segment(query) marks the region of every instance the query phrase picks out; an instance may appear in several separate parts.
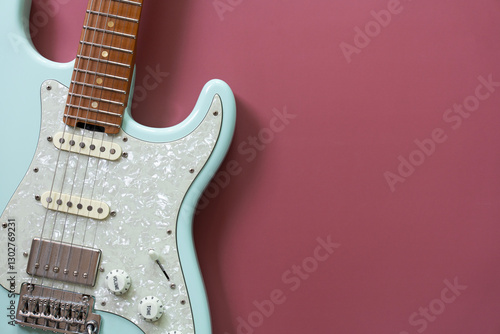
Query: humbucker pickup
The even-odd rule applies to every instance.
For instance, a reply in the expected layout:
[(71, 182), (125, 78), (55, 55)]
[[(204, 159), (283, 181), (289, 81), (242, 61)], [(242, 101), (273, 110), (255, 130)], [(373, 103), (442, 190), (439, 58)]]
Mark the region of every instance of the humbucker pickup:
[(80, 154), (108, 160), (116, 160), (122, 155), (122, 149), (118, 144), (98, 138), (92, 138), (84, 137), (68, 132), (60, 132), (55, 134), (53, 139), (53, 143), (57, 148), (62, 150)]
[(100, 328), (101, 320), (101, 316), (93, 313), (95, 301), (92, 296), (52, 288), (33, 284), (23, 283), (21, 289), (16, 317), (16, 323), (20, 325), (60, 333), (86, 334), (87, 333), (98, 333)]
[(56, 241), (52, 241), (35, 238), (32, 243), (26, 270), (28, 274), (57, 280), (67, 282), (76, 283), (94, 287), (101, 255), (101, 251), (97, 249), (63, 243)]

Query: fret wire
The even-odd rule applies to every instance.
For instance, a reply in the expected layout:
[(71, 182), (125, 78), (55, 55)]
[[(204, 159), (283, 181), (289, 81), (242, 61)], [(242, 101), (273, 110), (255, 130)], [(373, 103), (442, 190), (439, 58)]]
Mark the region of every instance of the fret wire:
[[(113, 51), (100, 50), (96, 47), (88, 46), (84, 46), (80, 51), (80, 55), (94, 58), (95, 59), (99, 59), (103, 61), (119, 62), (122, 64), (130, 64), (134, 56), (133, 54), (120, 54), (119, 52)], [(109, 70), (104, 70), (107, 72)], [(113, 72), (113, 69), (110, 70)]]
[(77, 55), (77, 59), (78, 58), (95, 61), (103, 63), (106, 63), (119, 66), (125, 67), (130, 69), (131, 67), (131, 65), (117, 62), (106, 60), (101, 59), (99, 58), (95, 58), (87, 56)]
[(100, 113), (112, 116), (121, 117), (119, 118), (123, 117), (122, 114), (108, 111), (100, 110), (102, 109), (97, 109), (70, 104), (66, 104), (67, 107), (75, 109), (81, 109), (97, 113)]
[(126, 78), (118, 76), (102, 73), (97, 72), (93, 71), (85, 70), (77, 68), (74, 69), (74, 70), (79, 72), (92, 74), (97, 76), (101, 76), (107, 78), (120, 80), (128, 82), (129, 81), (128, 78)]
[(73, 84), (82, 85), (88, 87), (110, 91), (118, 93), (126, 94), (127, 92), (123, 90), (116, 89), (108, 87), (94, 85), (92, 84), (72, 80), (71, 83)]
[(142, 6), (142, 3), (132, 1), (128, 0), (112, 0), (112, 1), (124, 3), (132, 5)]
[(135, 23), (136, 23), (140, 22), (136, 19), (123, 16), (111, 14), (105, 14), (101, 13), (98, 11), (87, 10), (86, 12), (90, 14), (97, 15), (101, 15), (105, 17), (108, 17), (121, 20), (127, 21)]
[(134, 35), (124, 33), (113, 31), (108, 30), (95, 27), (88, 26), (84, 26), (85, 29), (93, 30), (104, 33), (111, 34), (119, 36), (124, 37), (135, 39), (136, 39), (136, 36)]
[(107, 45), (104, 45), (96, 43), (85, 41), (80, 41), (80, 44), (88, 45), (93, 46), (104, 48), (108, 48), (112, 50), (118, 51), (130, 54), (131, 54), (135, 53), (131, 50), (125, 49)]
[(120, 106), (125, 106), (124, 103), (116, 101), (109, 100), (101, 98), (94, 97), (81, 94), (79, 94), (70, 92), (67, 94), (78, 97), (92, 100), (101, 102), (108, 103)]

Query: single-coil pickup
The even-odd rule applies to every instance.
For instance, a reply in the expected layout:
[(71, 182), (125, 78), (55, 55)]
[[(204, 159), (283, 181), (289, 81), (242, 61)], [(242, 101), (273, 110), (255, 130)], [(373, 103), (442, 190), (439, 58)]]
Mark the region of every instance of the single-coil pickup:
[(117, 144), (109, 141), (105, 141), (101, 139), (84, 137), (66, 132), (60, 132), (55, 134), (53, 140), (53, 144), (59, 149), (80, 154), (104, 159), (111, 160), (116, 160), (122, 155), (122, 148)]
[(100, 201), (81, 198), (75, 195), (61, 194), (60, 193), (47, 191), (41, 197), (41, 202), (44, 207), (51, 210), (67, 213), (100, 220), (107, 218), (110, 212), (109, 206), (105, 203)]

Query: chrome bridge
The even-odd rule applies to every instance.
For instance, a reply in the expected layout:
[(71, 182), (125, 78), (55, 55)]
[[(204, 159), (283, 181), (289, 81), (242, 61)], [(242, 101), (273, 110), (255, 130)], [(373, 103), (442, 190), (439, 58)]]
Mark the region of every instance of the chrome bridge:
[(33, 284), (23, 283), (21, 289), (16, 317), (16, 322), (18, 325), (50, 331), (57, 333), (90, 334), (97, 334), (100, 328), (101, 316), (93, 313), (95, 299), (91, 296), (52, 288)]

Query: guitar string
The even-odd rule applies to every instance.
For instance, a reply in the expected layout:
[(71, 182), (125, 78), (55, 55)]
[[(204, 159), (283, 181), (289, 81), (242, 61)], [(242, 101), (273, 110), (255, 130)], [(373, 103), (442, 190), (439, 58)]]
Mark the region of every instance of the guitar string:
[[(76, 155), (78, 162), (73, 176), (73, 180), (71, 184), (71, 189), (69, 192), (70, 199), (73, 198), (77, 177), (79, 173), (79, 165), (81, 159), (85, 159), (84, 173), (81, 183), (81, 190), (79, 198), (83, 198), (83, 194), (87, 177), (88, 167), (91, 160), (92, 160), (90, 156), (82, 157), (81, 151), (83, 150), (83, 147), (79, 145), (79, 149)], [(60, 242), (62, 244), (64, 239), (64, 235), (69, 221), (74, 219), (74, 224), (73, 233), (71, 233), (71, 241), (69, 245), (69, 251), (66, 262), (65, 269), (69, 268), (69, 263), (72, 258), (77, 225), (80, 218), (78, 215), (74, 216), (66, 212), (66, 217)], [(81, 268), (81, 258), (83, 253), (80, 249), (80, 256), (74, 274), (73, 272), (74, 280), (78, 282), (78, 276), (88, 274), (88, 271), (82, 273)], [(100, 14), (103, 12), (103, 2), (101, 0), (97, 16), (95, 21), (97, 26)], [(60, 266), (62, 246), (60, 248), (57, 257), (56, 266)], [(80, 130), (81, 137), (84, 138), (86, 130), (84, 125), (84, 128)], [(90, 143), (94, 143), (95, 130), (94, 132), (93, 130)], [(96, 37), (96, 30), (94, 30), (92, 40), (95, 41)], [(89, 111), (88, 109), (84, 120), (88, 120)], [(86, 82), (87, 76), (87, 72), (85, 72), (83, 82)], [(93, 45), (90, 46), (89, 55), (92, 55), (92, 51)], [(82, 43), (82, 54), (85, 53), (85, 47)], [(87, 66), (86, 71), (88, 71), (90, 67), (90, 62), (87, 62)], [(87, 226), (89, 219), (88, 216), (85, 220), (85, 226)], [(81, 96), (78, 105), (79, 110), (82, 103), (81, 104)], [(73, 287), (73, 292), (76, 292), (76, 283)], [(93, 87), (90, 96), (94, 96)], [(82, 211), (88, 208), (77, 208)], [(75, 298), (75, 294), (73, 294), (71, 298)], [(82, 241), (82, 248), (84, 245), (84, 241)], [(93, 4), (91, 4), (91, 9), (93, 8)], [(102, 139), (101, 139), (101, 146), (103, 141)], [(92, 195), (88, 198), (92, 199)], [(91, 15), (89, 12), (89, 18)]]
[[(100, 16), (106, 17), (105, 26), (109, 17), (112, 1), (108, 1), (108, 6), (107, 10), (104, 10), (106, 0), (104, 2), (100, 1), (99, 9), (95, 19), (95, 26), (98, 27), (101, 20)], [(94, 254), (92, 251), (88, 269), (84, 271), (81, 264), (82, 262), (83, 251), (80, 251), (77, 267), (77, 275), (82, 275), (86, 283), (88, 283), (90, 270), (90, 265), (93, 260)], [(89, 199), (94, 200), (94, 187), (99, 174), (99, 167), (101, 163), (107, 164), (107, 161), (102, 159), (101, 155), (102, 151), (100, 149), (95, 161), (96, 165), (96, 169), (94, 175), (94, 182), (88, 182), (93, 183), (92, 190)], [(68, 268), (70, 260), (72, 256), (74, 244), (74, 240), (76, 233), (76, 229), (78, 225), (78, 220), (80, 217), (76, 216), (72, 233), (71, 234), (71, 241), (69, 247), (69, 253), (66, 262), (66, 268)], [(89, 165), (92, 158), (89, 156), (86, 161), (85, 169), (82, 181), (82, 185), (80, 193), (80, 198), (83, 198), (83, 194), (87, 183), (87, 174), (89, 171)], [(94, 34), (91, 40), (93, 44), (91, 44), (89, 53), (91, 56), (93, 47), (96, 44), (100, 45), (98, 49), (100, 53), (103, 49), (105, 34), (102, 33), (101, 43), (96, 43), (98, 38), (94, 29)], [(85, 236), (89, 227), (90, 217), (86, 217), (83, 232), (84, 232), (82, 240), (81, 246), (85, 248)], [(96, 131), (92, 131), (91, 143), (96, 143), (100, 140), (96, 138)], [(104, 141), (105, 133), (103, 133), (99, 145), (101, 147)], [(90, 96), (95, 97), (94, 88), (92, 86)], [(85, 120), (89, 120), (89, 110), (87, 109)], [(76, 177), (77, 173), (75, 171), (73, 186), (76, 184)], [(82, 136), (83, 138), (86, 131), (86, 125), (82, 131)], [(77, 284), (73, 284), (73, 292), (76, 292)], [(72, 187), (70, 196), (72, 196), (75, 189), (76, 188)], [(86, 70), (89, 71), (90, 63), (88, 61)], [(98, 72), (99, 64), (96, 64), (96, 73)], [(96, 230), (99, 224), (94, 221)], [(107, 65), (106, 63), (104, 72), (107, 73)], [(85, 72), (84, 82), (85, 82), (87, 72)], [(67, 218), (65, 222), (65, 228), (68, 222)], [(98, 98), (102, 98), (102, 89), (101, 94)], [(92, 179), (91, 173), (89, 179)], [(97, 74), (93, 75), (97, 78)], [(64, 233), (61, 238), (61, 240), (64, 236)], [(84, 292), (86, 288), (84, 285)], [(79, 153), (81, 153), (81, 147)]]
[[(93, 199), (94, 197), (94, 191), (96, 188), (96, 183), (98, 179), (99, 174), (99, 170), (104, 170), (104, 177), (102, 182), (105, 182), (107, 178), (109, 172), (109, 168), (100, 169), (98, 165), (103, 164), (107, 165), (111, 163), (106, 160), (97, 160), (96, 166), (96, 170), (94, 176), (94, 181), (91, 187), (92, 191), (90, 198)], [(91, 268), (91, 263), (93, 262), (95, 254), (93, 251), (91, 255), (90, 261), (88, 261), (88, 266), (87, 271), (83, 271), (87, 274), (87, 278), (84, 278), (87, 284), (91, 278), (88, 274)], [(95, 242), (99, 225), (100, 224), (95, 224), (95, 229), (93, 239), (91, 243), (91, 248), (95, 249)], [(109, 13), (111, 13), (111, 2), (109, 2), (107, 13), (108, 14), (102, 15), (106, 17), (105, 24), (106, 28), (109, 18)], [(88, 229), (89, 217), (86, 220), (84, 231), (84, 235), (83, 239), (85, 240)], [(78, 263), (78, 268), (81, 268), (82, 252), (80, 252), (80, 257)], [(101, 45), (104, 45), (104, 35), (103, 33), (101, 43), (97, 43)], [(103, 186), (101, 189), (101, 194), (100, 198), (103, 198), (104, 188)], [(111, 35), (111, 41), (110, 45), (114, 45), (113, 44), (114, 35)], [(111, 143), (114, 143), (115, 136), (111, 136)], [(119, 46), (122, 47), (124, 39), (122, 38)], [(84, 287), (84, 291), (88, 289), (88, 285)], [(117, 74), (117, 68), (115, 68), (114, 74)], [(129, 15), (132, 8), (129, 8), (128, 14)], [(86, 174), (84, 177), (84, 181), (87, 179)], [(72, 288), (76, 291), (76, 285)], [(105, 70), (105, 74), (109, 72), (108, 70)], [(87, 163), (86, 172), (88, 168), (88, 160)], [(68, 263), (71, 256), (71, 254), (68, 258)], [(73, 236), (74, 238), (75, 228), (73, 232)], [(99, 51), (100, 53), (102, 50), (102, 46)], [(73, 238), (72, 240), (71, 247), (73, 244)], [(86, 244), (84, 240), (83, 245)], [(118, 10), (117, 12), (114, 14), (118, 14)], [(105, 68), (108, 66), (105, 64)], [(101, 92), (101, 98), (102, 96), (102, 90)], [(99, 153), (99, 159), (101, 154)], [(70, 252), (73, 250), (70, 248)], [(103, 138), (105, 135), (103, 133)], [(131, 16), (125, 15), (129, 17)], [(83, 194), (83, 187), (82, 192)], [(76, 229), (76, 222), (75, 225)]]
[[(50, 209), (47, 209), (44, 218), (40, 238), (40, 242), (36, 253), (36, 257), (35, 264), (40, 264), (41, 251), (42, 243), (44, 239), (44, 233)], [(59, 167), (59, 164), (61, 157), (62, 150), (58, 150), (57, 158), (55, 166), (54, 175), (53, 175), (49, 193), (49, 198), (53, 197), (52, 196)], [(31, 276), (30, 284), (32, 285), (35, 278), (35, 274), (39, 269), (35, 267)], [(42, 289), (42, 296), (44, 287), (43, 283), (45, 278), (46, 278), (46, 274), (41, 274), (41, 280), (40, 285)], [(63, 132), (62, 139), (66, 133), (68, 118), (65, 119)], [(84, 28), (84, 37), (86, 34), (88, 29)], [(89, 16), (86, 25), (87, 26), (90, 18)], [(55, 220), (57, 217), (57, 210), (55, 214)], [(78, 59), (78, 64), (80, 64), (80, 59)], [(50, 256), (46, 258), (50, 261)], [(73, 98), (72, 94), (69, 101)], [(94, 0), (91, 0), (92, 4)], [(75, 88), (73, 85), (73, 89)]]
[[(53, 243), (54, 239), (53, 239), (55, 227), (57, 224), (57, 219), (59, 215), (59, 210), (54, 215), (54, 222), (52, 226), (52, 230), (49, 245), (50, 245), (49, 250), (46, 261), (50, 263), (50, 259), (52, 254)], [(59, 167), (59, 162), (61, 155), (61, 150), (59, 150), (54, 175), (52, 182), (51, 188), (49, 193), (49, 197), (54, 201), (53, 194), (53, 190), (55, 183), (55, 181)], [(47, 219), (49, 209), (47, 209), (44, 220), (40, 242), (37, 252), (37, 259), (36, 263), (39, 263), (41, 254), (40, 253), (41, 248), (43, 239), (43, 233)], [(70, 154), (68, 154), (67, 157), (61, 185), (61, 195), (65, 181), (66, 177), (66, 173), (69, 165), (69, 160)], [(45, 288), (44, 281), (47, 277), (49, 273), (51, 268), (49, 267), (42, 276), (40, 285), (42, 290), (41, 295), (42, 295)], [(64, 227), (61, 236), (61, 240), (59, 248), (58, 257), (59, 258), (62, 247), (62, 239), (64, 235), (65, 228)], [(65, 125), (62, 138), (65, 138), (66, 129), (69, 118), (66, 118)], [(56, 282), (53, 279), (51, 293), (49, 298), (51, 299), (55, 290), (53, 289)], [(90, 20), (90, 14), (85, 25), (87, 27)], [(33, 272), (30, 284), (32, 284), (34, 279), (34, 274)], [(84, 37), (87, 33), (87, 28), (84, 28)], [(95, 0), (91, 0), (90, 6), (92, 7)], [(80, 153), (76, 161), (79, 162), (80, 158)], [(72, 139), (73, 140), (76, 132), (73, 132)], [(80, 59), (78, 59), (78, 67), (80, 63)], [(75, 171), (76, 172), (78, 168), (78, 162)], [(72, 94), (69, 100), (71, 100), (73, 96)], [(76, 89), (74, 85), (73, 84), (73, 89)], [(76, 72), (75, 74), (75, 81), (76, 79)], [(68, 214), (66, 211), (66, 218)], [(51, 201), (47, 204), (50, 205)], [(74, 187), (74, 181), (73, 184)]]
[[(87, 167), (91, 157), (82, 157), (81, 150), (84, 148), (79, 145), (78, 153), (74, 155), (68, 152), (67, 156), (66, 167), (63, 174), (60, 194), (62, 194), (66, 180), (66, 175), (69, 165), (70, 157), (76, 156), (76, 162), (73, 176), (73, 180), (71, 183), (71, 188), (69, 200), (70, 202), (72, 200), (75, 187), (81, 159), (86, 159), (87, 163)], [(64, 212), (65, 218), (59, 243), (59, 247), (55, 266), (60, 268), (60, 261), (64, 237), (68, 220), (73, 217), (69, 212)], [(68, 270), (67, 274), (66, 271), (69, 266), (69, 261), (71, 258), (73, 248), (71, 244), (67, 262), (63, 273), (66, 275), (72, 275)], [(85, 132), (85, 128), (80, 130), (76, 128), (72, 132), (70, 143), (74, 140), (76, 133), (79, 131), (83, 139)], [(48, 258), (51, 258), (53, 243), (53, 233), (51, 237), (50, 249)], [(51, 297), (53, 297), (54, 287), (56, 283), (56, 279), (52, 279), (52, 290)], [(53, 227), (53, 230), (57, 224), (57, 218), (59, 215), (59, 211), (57, 211), (55, 216), (56, 216)], [(71, 302), (75, 302), (76, 294), (71, 294)], [(86, 27), (88, 27), (92, 17), (89, 14)], [(84, 54), (85, 52), (83, 45), (80, 49), (80, 54)], [(78, 225), (78, 214), (75, 218), (75, 226)], [(77, 72), (75, 72), (74, 81), (78, 83), (77, 76)], [(80, 100), (77, 106), (81, 106), (82, 97), (80, 95)], [(83, 178), (82, 191), (85, 184), (85, 177)], [(83, 82), (86, 82), (87, 73), (85, 73)], [(94, 2), (93, 0), (90, 4), (90, 8), (93, 8)], [(87, 34), (87, 28), (85, 28), (84, 41)], [(80, 108), (78, 108), (77, 114), (79, 117), (80, 112)], [(74, 276), (76, 281), (77, 279), (78, 271)], [(75, 90), (77, 86), (73, 85), (73, 93)], [(87, 66), (88, 71), (90, 64), (88, 61)], [(96, 31), (94, 30), (93, 34), (95, 38)], [(81, 67), (79, 61), (77, 68)], [(61, 283), (62, 287), (64, 287), (64, 283)], [(79, 263), (76, 267), (79, 268)], [(83, 208), (77, 208), (81, 210)]]
[[(90, 199), (94, 198), (95, 185), (98, 178), (99, 172), (99, 165), (102, 163), (107, 164), (109, 161), (98, 160), (96, 166), (96, 171), (94, 175), (94, 180), (92, 188), (91, 186), (92, 192)], [(90, 265), (93, 260), (95, 253), (91, 253), (91, 257), (87, 270), (83, 272), (87, 274), (86, 282), (91, 278), (87, 275), (90, 271)], [(87, 173), (88, 169), (89, 159), (87, 159), (87, 163), (85, 171), (85, 175), (83, 179), (82, 193), (83, 195), (83, 189), (85, 186), (85, 181), (87, 178)], [(98, 224), (95, 224), (95, 228), (94, 235), (91, 247), (95, 249), (95, 241), (97, 234)], [(89, 217), (84, 221), (86, 221), (84, 231), (84, 240), (83, 244), (85, 244), (86, 233), (88, 229)], [(105, 24), (107, 24), (109, 16), (110, 10), (111, 2), (109, 2), (108, 15), (103, 15), (107, 17), (106, 18)], [(81, 264), (82, 252), (80, 252), (80, 256), (77, 267), (81, 269)], [(98, 44), (103, 45), (105, 35), (103, 33), (101, 43)], [(105, 169), (105, 181), (109, 169)], [(104, 191), (104, 188), (102, 188), (101, 198)], [(76, 286), (74, 286), (72, 290), (76, 290)], [(113, 142), (115, 137), (111, 136)], [(96, 132), (93, 132), (93, 139)], [(71, 257), (71, 254), (68, 258), (68, 262)], [(112, 34), (111, 38), (112, 40), (114, 36)], [(75, 232), (74, 229), (73, 236), (74, 238)], [(88, 119), (88, 110), (87, 115), (86, 119)], [(93, 92), (90, 96), (94, 96)], [(103, 12), (102, 9), (98, 12)], [(106, 74), (109, 71), (105, 70)], [(72, 241), (71, 246), (74, 245)], [(95, 37), (93, 41), (95, 43)], [(111, 40), (111, 46), (113, 43)], [(99, 153), (99, 159), (101, 154)], [(70, 248), (70, 252), (73, 250)], [(85, 286), (84, 289), (88, 289)], [(103, 138), (105, 135), (103, 133)], [(107, 64), (104, 66), (107, 67)], [(102, 50), (102, 46), (100, 50)], [(76, 229), (76, 222), (75, 227)], [(99, 20), (99, 18), (96, 19)]]
[[(99, 175), (100, 165), (103, 164), (107, 165), (109, 162), (101, 158), (102, 151), (98, 151), (98, 156), (96, 162), (96, 169), (93, 177), (94, 181), (92, 182), (86, 182), (87, 178), (87, 173), (89, 170), (89, 163), (92, 159), (88, 157), (82, 182), (83, 182), (80, 195), (80, 198), (83, 198), (84, 189), (87, 183), (94, 183), (91, 187), (91, 195), (88, 197), (93, 200), (94, 196), (95, 185)], [(87, 274), (90, 273), (90, 266), (94, 259), (94, 252), (91, 252), (90, 260), (88, 263), (88, 267), (86, 271), (83, 271), (82, 262), (82, 256), (83, 254), (81, 250), (77, 266), (78, 270), (78, 275), (82, 274), (84, 281), (88, 284), (90, 278), (92, 277)], [(98, 12), (96, 20), (96, 28), (100, 22), (100, 16), (104, 16), (106, 18), (104, 28), (107, 24), (111, 10), (112, 1), (109, 1), (108, 9), (106, 10), (107, 14), (103, 14), (106, 12), (103, 9), (103, 3), (101, 2), (99, 11)], [(77, 222), (79, 217), (76, 217), (71, 240), (70, 247), (69, 255), (68, 255), (66, 267), (68, 267), (69, 262), (72, 257), (71, 255), (73, 250), (74, 240), (76, 233)], [(88, 224), (89, 226), (90, 219), (88, 216), (85, 220), (85, 226), (83, 230), (84, 232), (82, 243), (83, 248), (86, 243), (85, 241), (87, 232), (89, 229)], [(105, 35), (103, 32), (100, 44), (95, 42), (97, 42), (95, 35), (92, 39), (92, 43), (100, 45), (99, 52), (103, 50)], [(91, 243), (91, 248), (95, 250), (95, 240), (99, 224), (94, 224), (95, 228), (93, 241)], [(97, 142), (93, 139), (95, 139), (96, 131), (92, 131), (92, 137), (91, 142)], [(106, 135), (107, 134), (103, 133), (101, 139), (101, 146), (103, 142)], [(104, 66), (105, 70), (103, 71), (108, 74), (107, 66), (108, 68), (107, 62)], [(94, 87), (92, 87), (90, 96), (94, 96)], [(88, 117), (89, 111), (87, 108), (87, 112), (85, 120), (91, 119)], [(109, 169), (104, 168), (104, 173), (106, 176)], [(77, 291), (76, 290), (77, 286), (76, 283), (73, 287), (73, 292)], [(114, 36), (111, 35), (111, 45), (113, 45), (113, 40)], [(101, 89), (99, 98), (102, 98), (103, 91)], [(88, 290), (87, 286), (84, 286), (84, 291)], [(86, 127), (81, 131), (85, 134)], [(110, 141), (113, 142), (115, 136), (111, 136), (112, 140)], [(72, 186), (71, 194), (72, 196), (74, 188)], [(87, 63), (87, 71), (89, 68), (89, 63)], [(61, 239), (63, 239), (64, 235), (63, 232)], [(91, 51), (93, 45), (95, 45), (91, 43)], [(77, 183), (73, 182), (73, 186)], [(98, 68), (99, 64), (95, 67)], [(93, 75), (97, 78), (96, 74)], [(75, 174), (75, 180), (76, 178), (76, 172)], [(66, 219), (65, 226), (67, 223)], [(59, 253), (58, 257), (61, 255)], [(92, 51), (89, 53), (92, 54)], [(75, 296), (76, 294), (72, 295)], [(97, 120), (97, 114), (96, 117)]]

